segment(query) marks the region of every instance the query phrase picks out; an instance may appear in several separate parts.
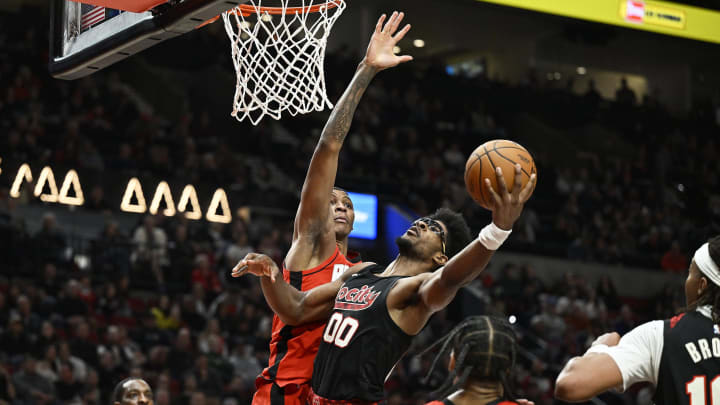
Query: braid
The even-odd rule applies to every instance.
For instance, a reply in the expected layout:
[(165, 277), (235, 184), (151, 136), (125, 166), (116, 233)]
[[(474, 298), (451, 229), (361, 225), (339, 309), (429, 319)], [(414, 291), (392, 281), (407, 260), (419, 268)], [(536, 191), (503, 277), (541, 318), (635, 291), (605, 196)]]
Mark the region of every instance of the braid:
[(502, 385), (505, 399), (513, 399), (512, 389), (509, 383), (509, 372), (515, 361), (516, 352), (514, 331), (508, 322), (497, 317), (475, 316), (466, 319), (457, 326), (446, 335), (434, 343), (419, 355), (420, 356), (441, 344), (441, 349), (435, 357), (428, 372), (423, 381), (427, 385), (440, 360), (445, 357), (451, 349), (455, 354), (455, 366), (442, 383), (432, 394), (443, 397), (454, 391), (464, 387), (469, 380), (481, 382), (496, 382)]

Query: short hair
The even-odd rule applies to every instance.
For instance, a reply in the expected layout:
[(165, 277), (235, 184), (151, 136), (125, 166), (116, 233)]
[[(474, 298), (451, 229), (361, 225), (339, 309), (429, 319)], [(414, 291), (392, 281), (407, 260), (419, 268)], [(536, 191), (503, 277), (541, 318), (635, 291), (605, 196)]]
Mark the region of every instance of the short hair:
[(137, 380), (142, 380), (141, 378), (135, 377), (127, 377), (116, 384), (111, 398), (110, 405), (114, 405), (115, 402), (122, 402), (123, 397), (125, 393), (125, 388), (124, 386), (127, 382)]
[(424, 380), (428, 381), (440, 360), (453, 349), (456, 361), (455, 367), (449, 374), (440, 387), (433, 392), (437, 395), (443, 397), (463, 387), (469, 379), (485, 382), (497, 382), (503, 386), (503, 398), (510, 401), (515, 400), (511, 384), (510, 375), (515, 362), (517, 348), (515, 332), (509, 322), (502, 318), (491, 316), (472, 316), (463, 321), (445, 336), (426, 349), (421, 355), (437, 346), (442, 345), (431, 366)]
[(462, 215), (447, 208), (439, 208), (435, 213), (429, 216), (429, 218), (440, 221), (444, 224), (447, 230), (445, 243), (446, 245), (445, 254), (450, 258), (452, 257), (464, 248), (471, 240), (470, 230)]

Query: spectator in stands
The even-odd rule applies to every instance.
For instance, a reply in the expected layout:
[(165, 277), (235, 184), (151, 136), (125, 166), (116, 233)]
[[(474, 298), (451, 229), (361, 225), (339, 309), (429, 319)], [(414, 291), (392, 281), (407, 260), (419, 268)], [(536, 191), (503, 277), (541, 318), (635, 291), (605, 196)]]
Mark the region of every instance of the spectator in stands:
[(85, 320), (80, 320), (75, 326), (75, 337), (70, 342), (71, 353), (84, 361), (87, 365), (95, 367), (99, 364), (97, 351), (96, 348), (96, 344), (92, 339), (90, 333), (90, 328), (88, 324)]
[(192, 283), (201, 285), (205, 292), (209, 294), (215, 295), (221, 292), (221, 287), (217, 273), (211, 270), (209, 258), (207, 254), (201, 253), (195, 256), (195, 266), (191, 276)]
[(12, 379), (6, 368), (0, 363), (0, 405), (10, 405), (14, 400), (16, 396), (15, 387), (13, 383)]
[(58, 380), (55, 383), (55, 390), (57, 394), (57, 399), (65, 405), (83, 405), (81, 397), (83, 393), (83, 383), (75, 379), (71, 364), (67, 363), (63, 363), (60, 367)]
[[(15, 312), (12, 312), (9, 318), (7, 329), (2, 333), (2, 337), (0, 337), (0, 351), (8, 354), (11, 358), (25, 354), (30, 352), (32, 346), (23, 324), (20, 315)], [(34, 359), (33, 361), (33, 368), (34, 366)]]
[(56, 368), (61, 364), (69, 364), (73, 372), (74, 378), (77, 381), (85, 381), (88, 376), (88, 370), (85, 362), (81, 359), (72, 355), (68, 342), (63, 340), (58, 343), (57, 356), (55, 368)]
[(106, 200), (105, 200), (103, 188), (99, 185), (95, 185), (92, 189), (84, 205), (87, 209), (95, 211), (102, 211), (109, 210), (110, 206)]
[(170, 263), (167, 254), (167, 237), (165, 232), (162, 228), (155, 226), (155, 218), (150, 215), (146, 215), (143, 221), (143, 225), (137, 228), (133, 236), (132, 241), (135, 246), (131, 256), (131, 261), (138, 271), (149, 270), (155, 278), (158, 285), (164, 286), (164, 267)]
[(27, 405), (51, 405), (55, 400), (55, 388), (52, 382), (40, 375), (36, 371), (36, 359), (30, 354), (26, 354), (22, 363), (22, 368), (13, 375), (13, 382), (17, 392), (17, 398)]
[(77, 321), (79, 317), (85, 316), (89, 313), (89, 309), (86, 303), (81, 297), (81, 285), (76, 279), (70, 279), (67, 283), (62, 296), (58, 303), (58, 312), (71, 322)]
[(627, 80), (624, 76), (621, 80), (621, 84), (620, 88), (616, 92), (616, 102), (624, 106), (632, 106), (636, 104), (637, 98), (633, 90), (628, 86)]
[(17, 311), (20, 317), (26, 331), (33, 334), (39, 331), (41, 324), (41, 320), (39, 316), (32, 309), (32, 304), (29, 298), (25, 295), (20, 295), (17, 299), (16, 306), (17, 304)]
[(686, 255), (681, 251), (679, 242), (676, 240), (672, 242), (670, 249), (662, 255), (662, 259), (660, 265), (663, 270), (680, 274), (685, 273), (688, 267), (688, 260)]
[(43, 216), (41, 229), (34, 235), (34, 242), (36, 249), (35, 253), (37, 258), (45, 262), (49, 261), (56, 263), (64, 261), (63, 255), (66, 244), (65, 237), (58, 225), (55, 215), (50, 212), (46, 212)]
[(95, 265), (103, 272), (112, 278), (122, 275), (128, 274), (130, 269), (130, 242), (125, 234), (121, 233), (117, 221), (108, 221), (105, 226), (101, 234), (95, 242)]
[(176, 338), (175, 343), (168, 356), (168, 367), (173, 375), (177, 378), (192, 367), (195, 351), (192, 343), (192, 339), (190, 331), (188, 328), (181, 328), (178, 333)]

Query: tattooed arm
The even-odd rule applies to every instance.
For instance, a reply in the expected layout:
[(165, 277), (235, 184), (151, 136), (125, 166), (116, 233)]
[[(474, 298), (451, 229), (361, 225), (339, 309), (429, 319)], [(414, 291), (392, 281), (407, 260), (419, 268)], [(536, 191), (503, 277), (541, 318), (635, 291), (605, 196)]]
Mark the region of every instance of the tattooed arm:
[(329, 202), (337, 171), (339, 153), (345, 138), (349, 131), (354, 113), (362, 96), (373, 77), (380, 71), (411, 60), (411, 56), (398, 56), (393, 53), (394, 46), (409, 30), (411, 26), (407, 25), (401, 30), (397, 31), (404, 15), (395, 11), (384, 26), (385, 15), (380, 17), (374, 31), (365, 57), (360, 64), (352, 80), (332, 112), (316, 147), (302, 188), (300, 204), (295, 218), (293, 244), (285, 260), (285, 267), (294, 271), (312, 267), (314, 257), (323, 259), (330, 255), (335, 247), (335, 234), (328, 230)]

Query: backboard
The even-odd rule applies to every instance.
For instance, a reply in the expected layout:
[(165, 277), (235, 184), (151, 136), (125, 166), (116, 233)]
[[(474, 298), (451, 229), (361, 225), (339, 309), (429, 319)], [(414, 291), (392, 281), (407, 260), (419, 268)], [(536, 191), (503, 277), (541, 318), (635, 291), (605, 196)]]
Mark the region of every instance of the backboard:
[(56, 78), (71, 80), (86, 76), (161, 42), (193, 30), (204, 22), (248, 0), (82, 0), (92, 2), (92, 5), (68, 0), (51, 0), (50, 50), (49, 71)]

